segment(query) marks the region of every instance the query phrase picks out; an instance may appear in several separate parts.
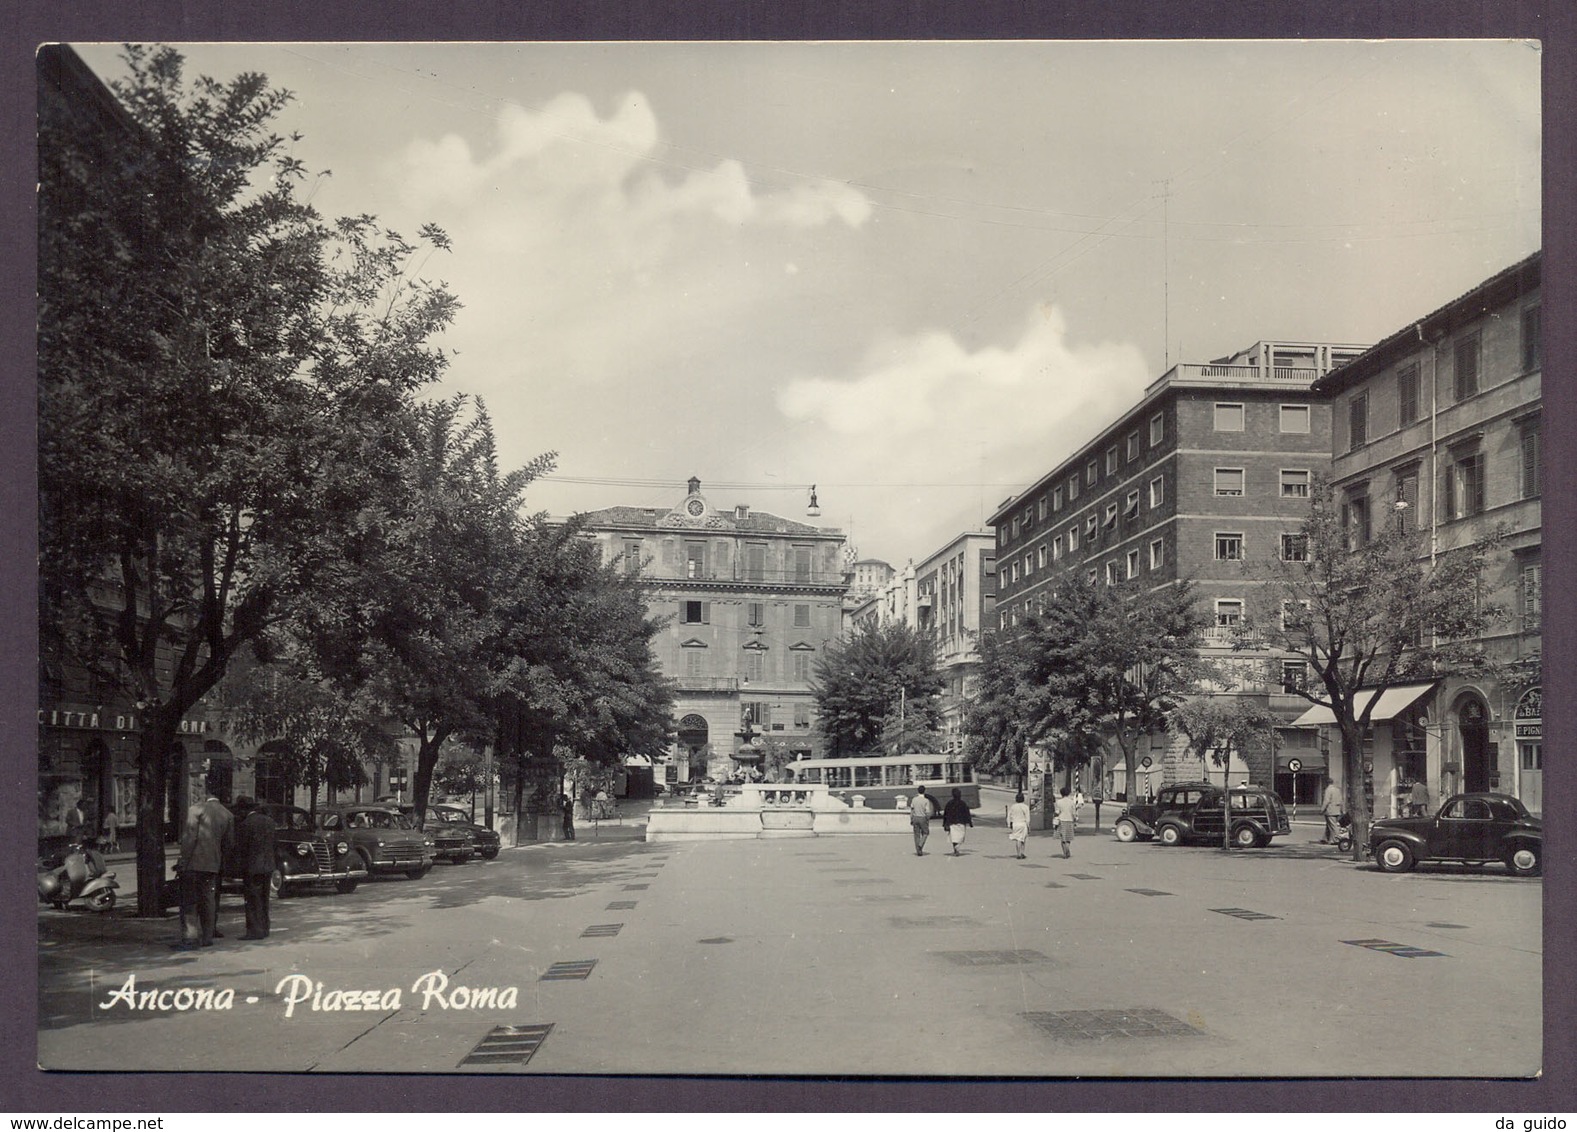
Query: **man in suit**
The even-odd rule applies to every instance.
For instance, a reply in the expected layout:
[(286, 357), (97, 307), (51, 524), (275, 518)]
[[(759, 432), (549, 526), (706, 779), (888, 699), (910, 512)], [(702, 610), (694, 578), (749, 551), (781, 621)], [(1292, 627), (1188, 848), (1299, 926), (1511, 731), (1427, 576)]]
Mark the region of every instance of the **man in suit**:
[(237, 855), (241, 868), (247, 932), (240, 938), (246, 940), (264, 939), (269, 935), (270, 878), (276, 867), (276, 824), (251, 798), (243, 796), (236, 800), (236, 812), (239, 817), (237, 829)]
[(180, 855), (177, 867), (181, 875), (183, 938), (195, 922), (197, 938), (185, 938), (173, 947), (180, 950), (192, 950), (212, 946), (215, 935), (219, 881), (225, 858), (235, 852), (234, 820), (230, 811), (211, 793), (204, 801), (189, 808), (180, 844)]

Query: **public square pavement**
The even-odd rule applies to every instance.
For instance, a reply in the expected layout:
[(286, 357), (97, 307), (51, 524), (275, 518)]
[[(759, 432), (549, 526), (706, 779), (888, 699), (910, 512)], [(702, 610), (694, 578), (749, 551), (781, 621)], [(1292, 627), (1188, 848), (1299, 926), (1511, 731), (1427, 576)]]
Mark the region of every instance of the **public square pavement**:
[[(197, 954), (169, 951), (178, 921), (40, 910), (40, 1064), (53, 1069), (978, 1077), (1529, 1076), (1541, 1069), (1541, 886), (1491, 865), (1388, 876), (1340, 857), (1309, 823), (1257, 852), (1116, 842), (1106, 806), (1101, 831), (1083, 829), (1067, 862), (1050, 834), (1035, 832), (1026, 861), (1015, 860), (991, 790), (959, 857), (952, 857), (938, 821), (922, 858), (907, 835), (645, 844), (640, 817), (579, 831), (579, 841), (506, 849), (496, 861), (437, 867), (423, 881), (372, 880), (350, 895), (307, 895), (276, 901), (270, 939), (243, 943), (239, 898), (226, 896), (220, 919), (229, 936)], [(205, 991), (233, 994), (231, 1009), (134, 1009), (113, 997), (129, 977), (172, 1007)]]

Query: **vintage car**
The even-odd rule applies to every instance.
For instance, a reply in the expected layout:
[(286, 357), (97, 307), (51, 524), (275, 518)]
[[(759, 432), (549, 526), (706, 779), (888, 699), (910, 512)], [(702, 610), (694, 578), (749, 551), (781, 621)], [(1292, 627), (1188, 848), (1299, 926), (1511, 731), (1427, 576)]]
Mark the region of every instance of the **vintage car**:
[(415, 828), (420, 828), (434, 840), (434, 859), (447, 860), (454, 864), (462, 864), (472, 859), (478, 852), (476, 838), (468, 826), (457, 824), (436, 813), (433, 805), (427, 808), (424, 824), (419, 823), (414, 804), (385, 802), (398, 809)]
[(501, 846), (501, 839), (498, 832), (472, 821), (466, 808), (450, 803), (433, 803), (428, 810), (430, 823), (436, 821), (464, 829), (470, 833), (474, 841), (476, 852), (484, 859), (492, 860), (498, 856)]
[(1375, 820), (1370, 829), (1370, 850), (1381, 871), (1405, 872), (1426, 861), (1456, 862), (1476, 865), (1500, 860), (1513, 875), (1534, 876), (1542, 871), (1542, 820), (1533, 817), (1517, 797), (1496, 793), (1464, 793), (1449, 797), (1434, 816)]
[(351, 893), (369, 873), (345, 836), (331, 835), (317, 828), (308, 811), (294, 806), (263, 803), (259, 807), (274, 821), (277, 866), (269, 881), (273, 895), (281, 896), (301, 888), (333, 884), (339, 893)]
[(1151, 800), (1130, 802), (1119, 814), (1114, 825), (1114, 832), (1119, 841), (1148, 840), (1154, 836), (1156, 823), (1163, 814), (1190, 807), (1212, 791), (1219, 792), (1220, 787), (1207, 782), (1181, 782), (1162, 787)]
[[(1283, 802), (1268, 788), (1252, 786), (1233, 787), (1229, 792), (1208, 783), (1191, 783), (1162, 788), (1156, 803), (1130, 805), (1118, 819), (1118, 839), (1131, 840), (1140, 835), (1139, 824), (1144, 824), (1161, 844), (1174, 845), (1188, 842), (1222, 844), (1230, 826), (1230, 843), (1238, 848), (1263, 848), (1275, 837), (1291, 834), (1290, 824)], [(1135, 828), (1125, 838), (1124, 822)]]
[(419, 879), (430, 870), (434, 860), (435, 840), (420, 830), (394, 806), (370, 803), (325, 806), (319, 817), (319, 826), (331, 835), (343, 835), (349, 839), (353, 851), (361, 856), (364, 866), (369, 873), (404, 873), (409, 879)]

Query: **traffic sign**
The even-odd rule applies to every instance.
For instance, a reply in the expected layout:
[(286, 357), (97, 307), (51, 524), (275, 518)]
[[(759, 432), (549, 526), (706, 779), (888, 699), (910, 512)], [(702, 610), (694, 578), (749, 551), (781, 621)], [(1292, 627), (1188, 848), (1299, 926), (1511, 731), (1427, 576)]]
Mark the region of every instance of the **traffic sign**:
[(1141, 768), (1148, 769), (1152, 764), (1152, 760), (1150, 756), (1147, 755), (1141, 758), (1140, 763)]
[(1301, 770), (1301, 760), (1294, 758), (1288, 760), (1287, 767), (1290, 772), (1295, 773)]

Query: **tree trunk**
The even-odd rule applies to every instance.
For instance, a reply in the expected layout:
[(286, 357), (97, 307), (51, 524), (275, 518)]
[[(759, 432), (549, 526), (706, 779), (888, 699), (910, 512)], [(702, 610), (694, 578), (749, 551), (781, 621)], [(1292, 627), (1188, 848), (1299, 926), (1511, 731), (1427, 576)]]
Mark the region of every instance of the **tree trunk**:
[[(143, 713), (138, 756), (138, 790), (136, 847), (137, 913), (138, 917), (159, 917), (163, 915), (162, 892), (166, 871), (164, 832), (164, 812), (169, 783), (170, 757), (175, 741), (174, 715), (155, 709)], [(185, 815), (178, 813), (173, 815), (178, 837)]]
[(1350, 857), (1355, 863), (1363, 861), (1367, 848), (1370, 817), (1364, 785), (1365, 777), (1362, 737), (1355, 725), (1352, 729), (1342, 727), (1343, 762), (1353, 843)]
[(419, 824), (424, 819), (439, 751), (448, 733), (448, 728), (440, 727), (429, 737), (424, 728), (421, 733), (417, 755), (417, 763), (412, 795)]

